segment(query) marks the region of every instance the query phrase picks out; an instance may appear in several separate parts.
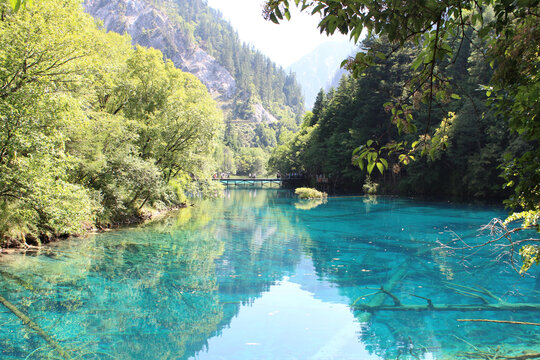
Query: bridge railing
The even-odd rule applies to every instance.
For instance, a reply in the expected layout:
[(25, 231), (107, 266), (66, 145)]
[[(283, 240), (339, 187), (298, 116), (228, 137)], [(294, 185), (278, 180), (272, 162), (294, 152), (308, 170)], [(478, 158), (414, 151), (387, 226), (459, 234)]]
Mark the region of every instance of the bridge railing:
[(245, 184), (253, 186), (257, 184), (264, 186), (266, 184), (277, 184), (281, 186), (300, 184), (306, 180), (303, 178), (218, 178), (214, 178), (213, 181), (219, 181), (225, 185), (229, 186), (230, 185), (240, 185)]

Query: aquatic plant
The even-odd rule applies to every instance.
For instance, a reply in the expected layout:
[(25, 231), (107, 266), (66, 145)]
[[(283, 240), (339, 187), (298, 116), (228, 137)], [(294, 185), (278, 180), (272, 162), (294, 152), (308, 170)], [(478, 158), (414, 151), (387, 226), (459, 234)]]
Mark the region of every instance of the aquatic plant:
[(371, 195), (375, 195), (377, 191), (379, 184), (372, 181), (370, 176), (368, 174), (363, 185), (363, 189), (366, 194)]
[(299, 196), (300, 199), (322, 199), (327, 197), (327, 195), (325, 192), (321, 192), (315, 189), (311, 188), (302, 187), (300, 188), (295, 189), (295, 194)]

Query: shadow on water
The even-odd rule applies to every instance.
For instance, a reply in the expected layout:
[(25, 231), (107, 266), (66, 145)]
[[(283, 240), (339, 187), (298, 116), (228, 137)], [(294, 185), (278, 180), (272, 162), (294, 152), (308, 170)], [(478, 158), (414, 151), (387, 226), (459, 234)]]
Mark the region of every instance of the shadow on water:
[[(223, 199), (201, 202), (194, 207), (183, 209), (160, 221), (133, 228), (57, 243), (34, 254), (5, 256), (0, 263), (0, 293), (49, 333), (76, 359), (448, 359), (461, 353), (465, 358), (473, 358), (470, 352), (490, 351), (503, 344), (503, 351), (538, 350), (539, 336), (530, 326), (457, 322), (464, 317), (524, 321), (538, 319), (539, 309), (519, 309), (520, 304), (538, 304), (540, 289), (537, 276), (521, 278), (508, 267), (495, 262), (486, 248), (471, 257), (437, 248), (437, 241), (451, 240), (453, 230), (469, 241), (480, 241), (476, 229), (493, 217), (503, 215), (496, 209), (446, 206), (392, 198), (331, 198), (326, 202), (299, 202), (290, 191), (250, 189), (228, 191)], [(0, 309), (0, 359), (26, 359), (60, 358), (53, 348), (6, 309)], [(462, 307), (460, 311), (449, 311), (448, 306)], [(434, 308), (427, 311), (427, 298)]]

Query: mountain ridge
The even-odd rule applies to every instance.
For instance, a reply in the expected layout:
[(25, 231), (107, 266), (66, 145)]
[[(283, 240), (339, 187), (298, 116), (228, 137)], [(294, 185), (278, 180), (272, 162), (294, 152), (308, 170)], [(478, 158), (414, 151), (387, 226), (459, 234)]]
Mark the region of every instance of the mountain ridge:
[(278, 128), (283, 120), (291, 131), (299, 123), (304, 107), (300, 89), (295, 79), (265, 56), (248, 45), (242, 43), (230, 24), (223, 19), (220, 12), (208, 7), (204, 0), (85, 0), (82, 5), (89, 14), (102, 21), (106, 30), (130, 35), (134, 44), (158, 49), (180, 69), (193, 74), (205, 84), (214, 99), (218, 101), (226, 117), (226, 122), (233, 123), (238, 120), (256, 123), (265, 122)]
[(195, 75), (208, 89), (213, 98), (226, 100), (232, 97), (236, 88), (236, 82), (231, 74), (213, 57), (187, 39), (182, 32), (172, 24), (167, 15), (144, 0), (85, 0), (83, 4), (87, 12), (93, 16), (102, 20), (107, 30), (117, 32), (121, 34), (126, 33), (130, 35), (133, 42), (142, 46), (151, 47), (161, 50), (166, 58), (171, 60), (177, 68)]
[(321, 44), (312, 51), (296, 61), (286, 68), (289, 71), (295, 73), (297, 81), (301, 84), (305, 101), (306, 108), (311, 108), (320, 89), (326, 89), (331, 86), (333, 79), (340, 70), (340, 63), (348, 56), (352, 53), (355, 47), (348, 40), (343, 41), (328, 41)]

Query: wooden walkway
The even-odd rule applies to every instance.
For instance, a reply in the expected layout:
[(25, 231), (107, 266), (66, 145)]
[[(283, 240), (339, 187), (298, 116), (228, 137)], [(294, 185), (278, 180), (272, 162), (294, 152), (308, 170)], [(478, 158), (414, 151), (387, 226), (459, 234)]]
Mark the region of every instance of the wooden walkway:
[(219, 181), (228, 187), (231, 186), (245, 185), (250, 186), (255, 186), (259, 185), (262, 187), (267, 184), (276, 184), (282, 186), (291, 186), (301, 184), (306, 180), (303, 178), (225, 178), (221, 179), (212, 179), (215, 181)]

